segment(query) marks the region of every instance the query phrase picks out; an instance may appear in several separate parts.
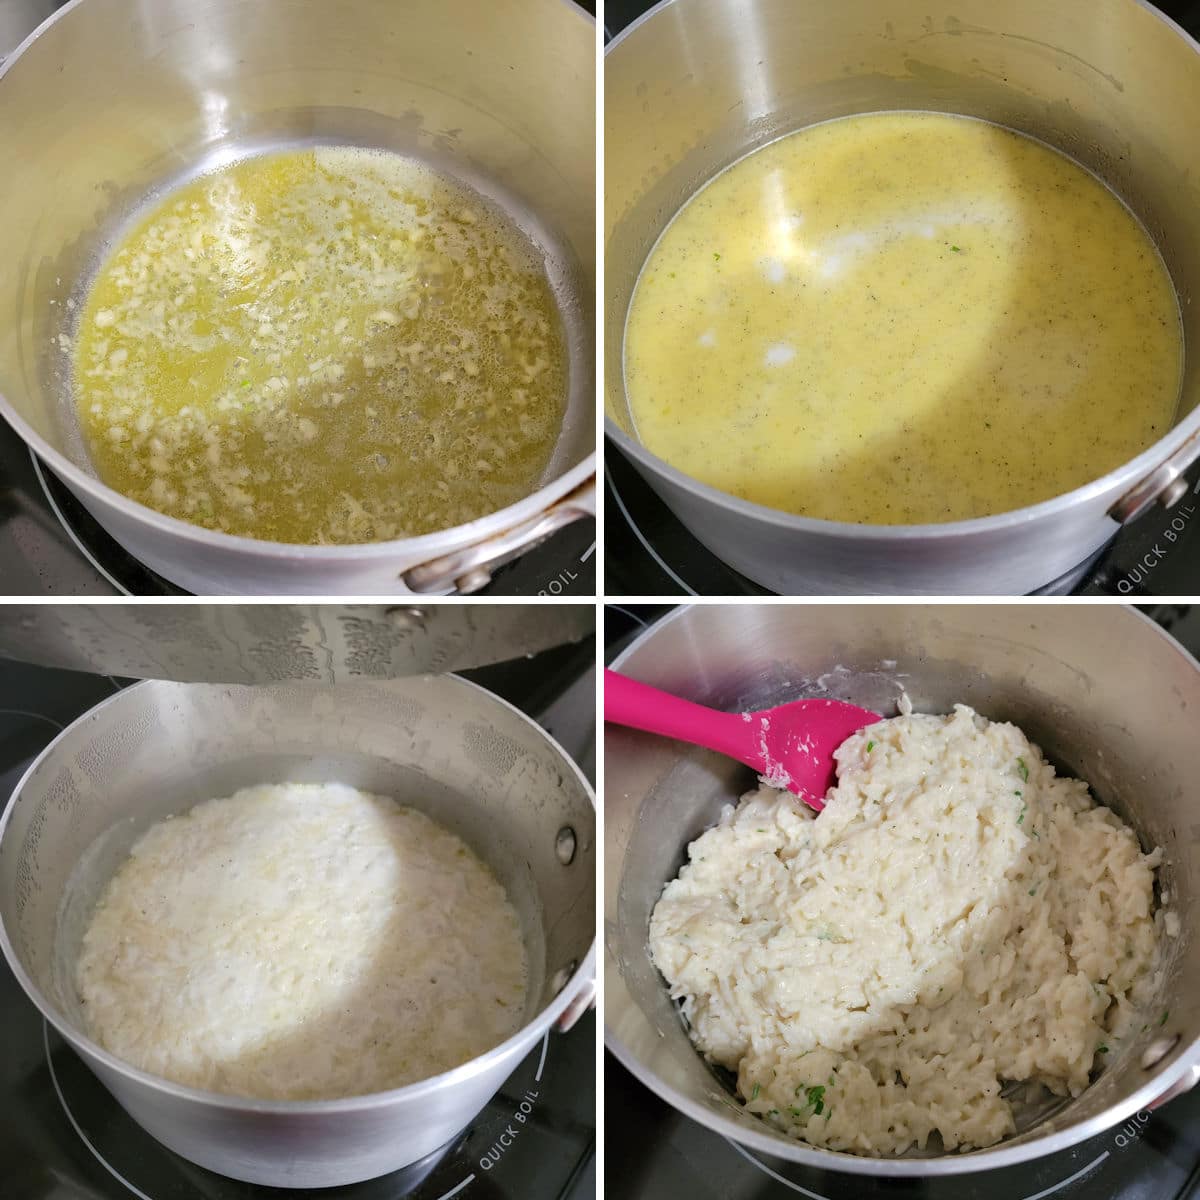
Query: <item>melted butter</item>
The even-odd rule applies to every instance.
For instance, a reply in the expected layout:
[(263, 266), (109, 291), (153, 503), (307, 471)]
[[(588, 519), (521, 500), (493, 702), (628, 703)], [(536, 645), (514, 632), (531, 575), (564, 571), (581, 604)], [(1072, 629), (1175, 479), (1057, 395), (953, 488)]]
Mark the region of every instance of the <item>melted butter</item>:
[(843, 119), (807, 129), (765, 147), (718, 176), (682, 209), (651, 254), (635, 292), (625, 338), (626, 385), (638, 434), (651, 450), (690, 476), (761, 505), (818, 518), (876, 524), (943, 522), (1007, 511), (1060, 495), (1115, 468), (1159, 439), (1172, 424), (1181, 380), (1182, 344), (1177, 301), (1167, 272), (1147, 234), (1122, 204), (1092, 175), (1041, 143), (980, 121), (937, 114), (889, 113)]
[(561, 325), (540, 257), (509, 218), (493, 204), (458, 182), (398, 155), (341, 148), (318, 148), (252, 157), (197, 179), (169, 195), (128, 234), (99, 271), (87, 298), (74, 347), (73, 377), (82, 427), (96, 471), (109, 486), (164, 513), (233, 534), (305, 544), (377, 541), (446, 529), (519, 500), (537, 488), (560, 432), (566, 397), (566, 351)]

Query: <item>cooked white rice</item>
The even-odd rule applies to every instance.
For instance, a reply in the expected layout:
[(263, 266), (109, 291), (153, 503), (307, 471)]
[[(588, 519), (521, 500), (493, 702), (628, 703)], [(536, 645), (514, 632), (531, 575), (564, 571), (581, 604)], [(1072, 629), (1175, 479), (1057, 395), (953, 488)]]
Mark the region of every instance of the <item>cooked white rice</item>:
[(527, 964), (518, 919), (499, 882), (459, 838), (417, 811), (346, 786), (285, 784), (249, 788), (154, 825), (134, 843), (130, 856), (103, 891), (84, 937), (76, 978), (92, 1038), (132, 1065), (176, 1082), (235, 1095), (281, 1099), (333, 1098), (399, 1087), (459, 1065), (503, 1041), (522, 1024)]
[(901, 715), (854, 734), (837, 752), (838, 780), (819, 819), (790, 795), (762, 785), (689, 846), (689, 862), (665, 889), (651, 917), (650, 952), (681, 1004), (696, 1046), (711, 1060), (736, 1072), (745, 1106), (784, 1132), (820, 1146), (867, 1154), (896, 1155), (939, 1134), (945, 1149), (987, 1146), (1016, 1130), (1001, 1081), (1036, 1080), (1058, 1095), (1080, 1093), (1096, 1060), (1150, 1018), (1138, 1012), (1155, 991), (1154, 963), (1159, 931), (1173, 932), (1170, 920), (1152, 916), (1154, 871), (1162, 852), (1143, 854), (1133, 833), (1109, 810), (1094, 803), (1084, 782), (1061, 778), (1014, 725), (991, 723), (959, 705), (952, 716)]

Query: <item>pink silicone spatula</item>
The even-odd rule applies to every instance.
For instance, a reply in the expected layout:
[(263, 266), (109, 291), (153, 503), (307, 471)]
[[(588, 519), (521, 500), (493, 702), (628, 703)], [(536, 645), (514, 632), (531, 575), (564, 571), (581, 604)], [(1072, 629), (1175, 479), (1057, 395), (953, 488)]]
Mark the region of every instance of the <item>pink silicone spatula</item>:
[(841, 701), (806, 699), (755, 712), (726, 713), (686, 701), (610, 670), (605, 671), (604, 716), (606, 721), (674, 738), (718, 751), (751, 766), (774, 785), (791, 791), (816, 811), (823, 810), (825, 794), (835, 781), (834, 750), (852, 734), (882, 718), (878, 714)]

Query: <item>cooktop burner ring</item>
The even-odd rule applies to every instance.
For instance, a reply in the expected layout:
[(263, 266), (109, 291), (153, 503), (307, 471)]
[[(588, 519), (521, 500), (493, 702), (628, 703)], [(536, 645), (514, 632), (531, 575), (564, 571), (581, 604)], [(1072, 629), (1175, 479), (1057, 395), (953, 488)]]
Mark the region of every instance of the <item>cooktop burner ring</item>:
[(49, 1039), (49, 1022), (43, 1017), (42, 1024), (44, 1053), (51, 1080), (60, 1106), (76, 1134), (99, 1164), (123, 1186), (140, 1200), (154, 1200), (118, 1172), (99, 1151), (82, 1128), (67, 1101), (59, 1078), (53, 1062)]
[[(723, 1138), (732, 1149), (759, 1171), (790, 1190), (806, 1197), (810, 1200), (832, 1200), (832, 1198), (803, 1187), (777, 1172), (731, 1138)], [(1015, 1198), (1015, 1200), (1043, 1200), (1083, 1179), (1110, 1157), (1112, 1151), (1104, 1150), (1096, 1157), (1064, 1179), (1031, 1195)]]
[[(319, 1189), (320, 1195), (341, 1197), (366, 1196), (378, 1189), (398, 1185), (403, 1190), (386, 1193), (394, 1200), (416, 1195), (425, 1182), (445, 1159), (450, 1158), (468, 1142), (476, 1128), (476, 1121), (449, 1142), (417, 1162), (388, 1175), (337, 1188)], [(161, 1200), (128, 1178), (114, 1165), (91, 1137), (72, 1107), (54, 1058), (50, 1037), (50, 1023), (42, 1018), (43, 1053), (59, 1105), (76, 1135), (100, 1166), (138, 1200)], [(259, 1190), (258, 1186), (227, 1178), (198, 1165), (188, 1162), (154, 1139), (116, 1105), (110, 1103), (109, 1109), (134, 1137), (146, 1139), (165, 1156), (165, 1163), (175, 1158), (185, 1172), (200, 1171), (219, 1191), (229, 1186), (231, 1199), (241, 1200)], [(467, 1175), (429, 1200), (449, 1200), (464, 1193), (476, 1179), (478, 1172), (464, 1166)], [(533, 1083), (542, 1084), (552, 1031), (547, 1030), (540, 1045)], [(73, 1055), (89, 1086), (103, 1088), (66, 1040), (56, 1035), (66, 1053)], [(532, 1050), (514, 1072), (515, 1076), (534, 1057)], [(263, 1196), (277, 1194), (278, 1189), (262, 1187)], [(129, 1147), (136, 1156), (136, 1142)], [(407, 1174), (412, 1182), (403, 1182)]]
[[(47, 504), (67, 536), (88, 564), (111, 586), (122, 596), (141, 594), (183, 595), (187, 594), (145, 567), (121, 549), (97, 524), (94, 531), (88, 530), (92, 537), (100, 539), (103, 545), (109, 544), (140, 571), (151, 585), (149, 590), (136, 593), (113, 573), (92, 547), (88, 539), (77, 527), (77, 523), (65, 509), (61, 499), (68, 498), (69, 503), (78, 504), (55, 475), (46, 468), (34, 451), (29, 450), (34, 472)], [(94, 522), (94, 518), (79, 506), (82, 522)], [(58, 491), (61, 487), (67, 496), (60, 498)]]
[(15, 716), (43, 722), (55, 728), (57, 732), (62, 732), (67, 726), (43, 713), (22, 709), (0, 707), (0, 716)]

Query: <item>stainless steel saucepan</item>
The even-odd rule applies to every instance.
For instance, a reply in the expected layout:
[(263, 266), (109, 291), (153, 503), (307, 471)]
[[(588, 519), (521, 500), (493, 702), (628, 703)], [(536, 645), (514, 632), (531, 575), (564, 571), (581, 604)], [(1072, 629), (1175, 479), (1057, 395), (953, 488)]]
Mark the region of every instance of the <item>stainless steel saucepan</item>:
[[(1200, 166), (1194, 116), (1200, 109), (1200, 46), (1143, 0), (957, 1), (930, 5), (922, 0), (851, 0), (833, 5), (812, 0), (665, 0), (611, 43), (605, 62), (605, 397), (608, 435), (694, 535), (716, 555), (765, 587), (787, 594), (1021, 594), (1043, 586), (1082, 562), (1155, 501), (1174, 504), (1187, 490), (1181, 474), (1200, 452), (1200, 365), (1189, 355), (1175, 424), (1154, 446), (1098, 480), (1052, 500), (987, 518), (922, 526), (865, 526), (798, 517), (741, 500), (688, 477), (648, 451), (637, 438), (624, 388), (622, 354), (625, 320), (638, 274), (661, 231), (697, 188), (734, 160), (784, 134), (826, 119), (879, 110), (933, 110), (981, 117), (1031, 134), (1060, 149), (1107, 181), (1141, 219), (1161, 250), (1180, 298), (1186, 346), (1200, 342)], [(1036, 453), (1037, 430), (1029, 430), (1029, 451)]]
[(807, 695), (850, 701), (891, 717), (904, 690), (918, 711), (942, 712), (963, 701), (990, 718), (1017, 722), (1062, 770), (1090, 782), (1096, 795), (1132, 825), (1144, 848), (1162, 846), (1165, 858), (1157, 876), (1182, 924), (1178, 938), (1164, 938), (1162, 982), (1145, 1025), (1077, 1099), (1032, 1101), (1016, 1109), (1018, 1134), (993, 1147), (967, 1153), (883, 1158), (837, 1153), (791, 1139), (746, 1112), (696, 1052), (647, 948), (649, 915), (667, 881), (678, 873), (688, 844), (754, 781), (751, 773), (723, 756), (610, 725), (605, 738), (605, 1012), (607, 1045), (643, 1083), (690, 1118), (758, 1151), (813, 1168), (878, 1176), (949, 1175), (1011, 1165), (1071, 1146), (1187, 1089), (1200, 1078), (1200, 960), (1194, 940), (1200, 909), (1200, 852), (1194, 798), (1200, 771), (1200, 745), (1194, 724), (1200, 707), (1200, 666), (1155, 625), (1132, 609), (1110, 606), (700, 606), (680, 609), (642, 634), (614, 663), (622, 672), (696, 702), (725, 709), (756, 708)]
[[(0, 946), (25, 992), (129, 1113), (151, 1135), (193, 1162), (233, 1178), (280, 1187), (327, 1187), (372, 1178), (416, 1161), (449, 1141), (469, 1123), (546, 1031), (576, 1018), (593, 996), (595, 839), (593, 796), (585, 778), (558, 745), (531, 720), (489, 692), (455, 676), (423, 676), (375, 683), (293, 684), (253, 687), (150, 681), (131, 686), (82, 716), (51, 743), (23, 776), (0, 822)], [(119, 1061), (90, 1039), (72, 978), (81, 938), (96, 897), (137, 837), (150, 823), (255, 782), (345, 781), (425, 811), (467, 841), (495, 871), (520, 915), (531, 972), (522, 1028), (504, 1043), (455, 1070), (393, 1091), (321, 1102), (249, 1100), (178, 1086)]]
[[(42, 25), (0, 68), (0, 160), (10, 164), (10, 186), (0, 190), (0, 412), (118, 543), (162, 576), (197, 594), (395, 594), (478, 590), (492, 569), (576, 518), (594, 513), (594, 24), (571, 0), (217, 0), (73, 0)], [(501, 203), (544, 252), (570, 348), (570, 393), (560, 438), (538, 489), (514, 505), (452, 529), (400, 541), (348, 546), (304, 547), (226, 535), (170, 518), (126, 498), (100, 482), (89, 461), (70, 396), (68, 358), (59, 337), (70, 334), (85, 284), (116, 231), (147, 197), (233, 151), (329, 140), (414, 154), (466, 180)]]

